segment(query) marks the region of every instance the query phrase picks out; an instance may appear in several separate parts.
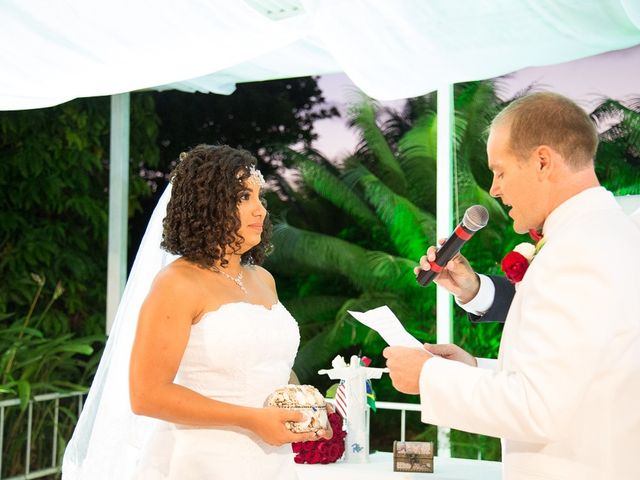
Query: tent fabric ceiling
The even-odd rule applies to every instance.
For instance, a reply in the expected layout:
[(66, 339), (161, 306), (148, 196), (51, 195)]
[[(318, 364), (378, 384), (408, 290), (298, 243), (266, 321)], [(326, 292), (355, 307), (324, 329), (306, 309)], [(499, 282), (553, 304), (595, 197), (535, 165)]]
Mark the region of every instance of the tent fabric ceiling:
[[(640, 44), (640, 0), (219, 0), (157, 0), (150, 4), (139, 0), (4, 0), (0, 5), (0, 110), (15, 110), (51, 106), (79, 97), (107, 95), (143, 89), (169, 89), (230, 94), (237, 83), (344, 71), (363, 92), (383, 101), (425, 94), (449, 83), (494, 77), (528, 66), (558, 63)], [(279, 3), (290, 10), (279, 16), (264, 13), (278, 11)]]

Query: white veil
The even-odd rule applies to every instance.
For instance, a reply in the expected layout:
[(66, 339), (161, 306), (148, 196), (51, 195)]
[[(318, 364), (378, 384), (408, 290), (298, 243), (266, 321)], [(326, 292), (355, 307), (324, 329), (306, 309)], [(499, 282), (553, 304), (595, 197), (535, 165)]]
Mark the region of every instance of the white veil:
[(177, 257), (166, 252), (160, 248), (164, 219), (171, 192), (171, 184), (169, 184), (160, 199), (152, 215), (140, 245), (115, 318), (112, 329), (85, 404), (71, 439), (64, 453), (62, 476), (63, 480), (127, 480), (133, 475), (140, 452), (151, 429), (158, 420), (134, 415), (130, 408), (129, 391), (129, 360), (137, 325), (139, 311), (157, 272)]

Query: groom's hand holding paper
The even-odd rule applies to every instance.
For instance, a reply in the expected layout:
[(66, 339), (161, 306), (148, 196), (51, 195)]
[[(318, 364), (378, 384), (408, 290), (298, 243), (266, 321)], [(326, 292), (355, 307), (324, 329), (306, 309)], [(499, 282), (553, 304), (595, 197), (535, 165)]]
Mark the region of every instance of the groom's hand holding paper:
[(390, 346), (384, 349), (383, 354), (387, 361), (387, 365), (394, 388), (404, 393), (413, 394), (419, 393), (419, 379), (421, 370), (424, 363), (434, 356), (424, 348), (422, 343), (406, 331), (399, 320), (386, 305), (366, 312), (348, 312), (357, 320), (376, 331)]

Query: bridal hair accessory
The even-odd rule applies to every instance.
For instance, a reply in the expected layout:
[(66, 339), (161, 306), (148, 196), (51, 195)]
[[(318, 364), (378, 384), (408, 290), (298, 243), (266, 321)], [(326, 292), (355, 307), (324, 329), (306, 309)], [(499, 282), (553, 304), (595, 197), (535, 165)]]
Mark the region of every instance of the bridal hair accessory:
[(504, 257), (501, 263), (501, 267), (507, 278), (512, 283), (517, 283), (521, 281), (534, 258), (544, 244), (544, 239), (540, 236), (540, 240), (534, 245), (528, 242), (524, 242), (519, 244), (510, 252)]
[[(253, 165), (248, 168), (249, 177), (247, 181), (253, 182), (262, 187), (266, 184), (265, 180), (261, 172)], [(242, 171), (237, 173), (237, 177), (241, 182)]]
[(241, 290), (246, 294), (248, 294), (248, 292), (245, 287), (243, 283), (243, 271), (241, 271), (238, 275), (234, 277), (219, 269), (215, 269), (214, 271), (221, 274), (230, 280), (236, 283)]
[(252, 164), (249, 170), (250, 176), (250, 177), (254, 179), (261, 187), (265, 185), (265, 181), (263, 176), (261, 172), (253, 165)]

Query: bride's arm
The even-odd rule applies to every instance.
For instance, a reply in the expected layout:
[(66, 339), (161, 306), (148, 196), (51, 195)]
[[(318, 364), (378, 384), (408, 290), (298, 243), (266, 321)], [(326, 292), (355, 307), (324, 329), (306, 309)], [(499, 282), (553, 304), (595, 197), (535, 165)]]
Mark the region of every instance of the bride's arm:
[(157, 276), (141, 309), (130, 362), (130, 395), (131, 407), (134, 413), (157, 418), (174, 423), (199, 426), (218, 426), (233, 425), (252, 430), (270, 444), (280, 444), (317, 439), (314, 434), (294, 434), (285, 427), (284, 421), (302, 421), (304, 416), (299, 412), (273, 408), (251, 408), (213, 400), (182, 386), (175, 384), (174, 380), (188, 341), (193, 319), (199, 315), (199, 289), (185, 272), (169, 267)]

